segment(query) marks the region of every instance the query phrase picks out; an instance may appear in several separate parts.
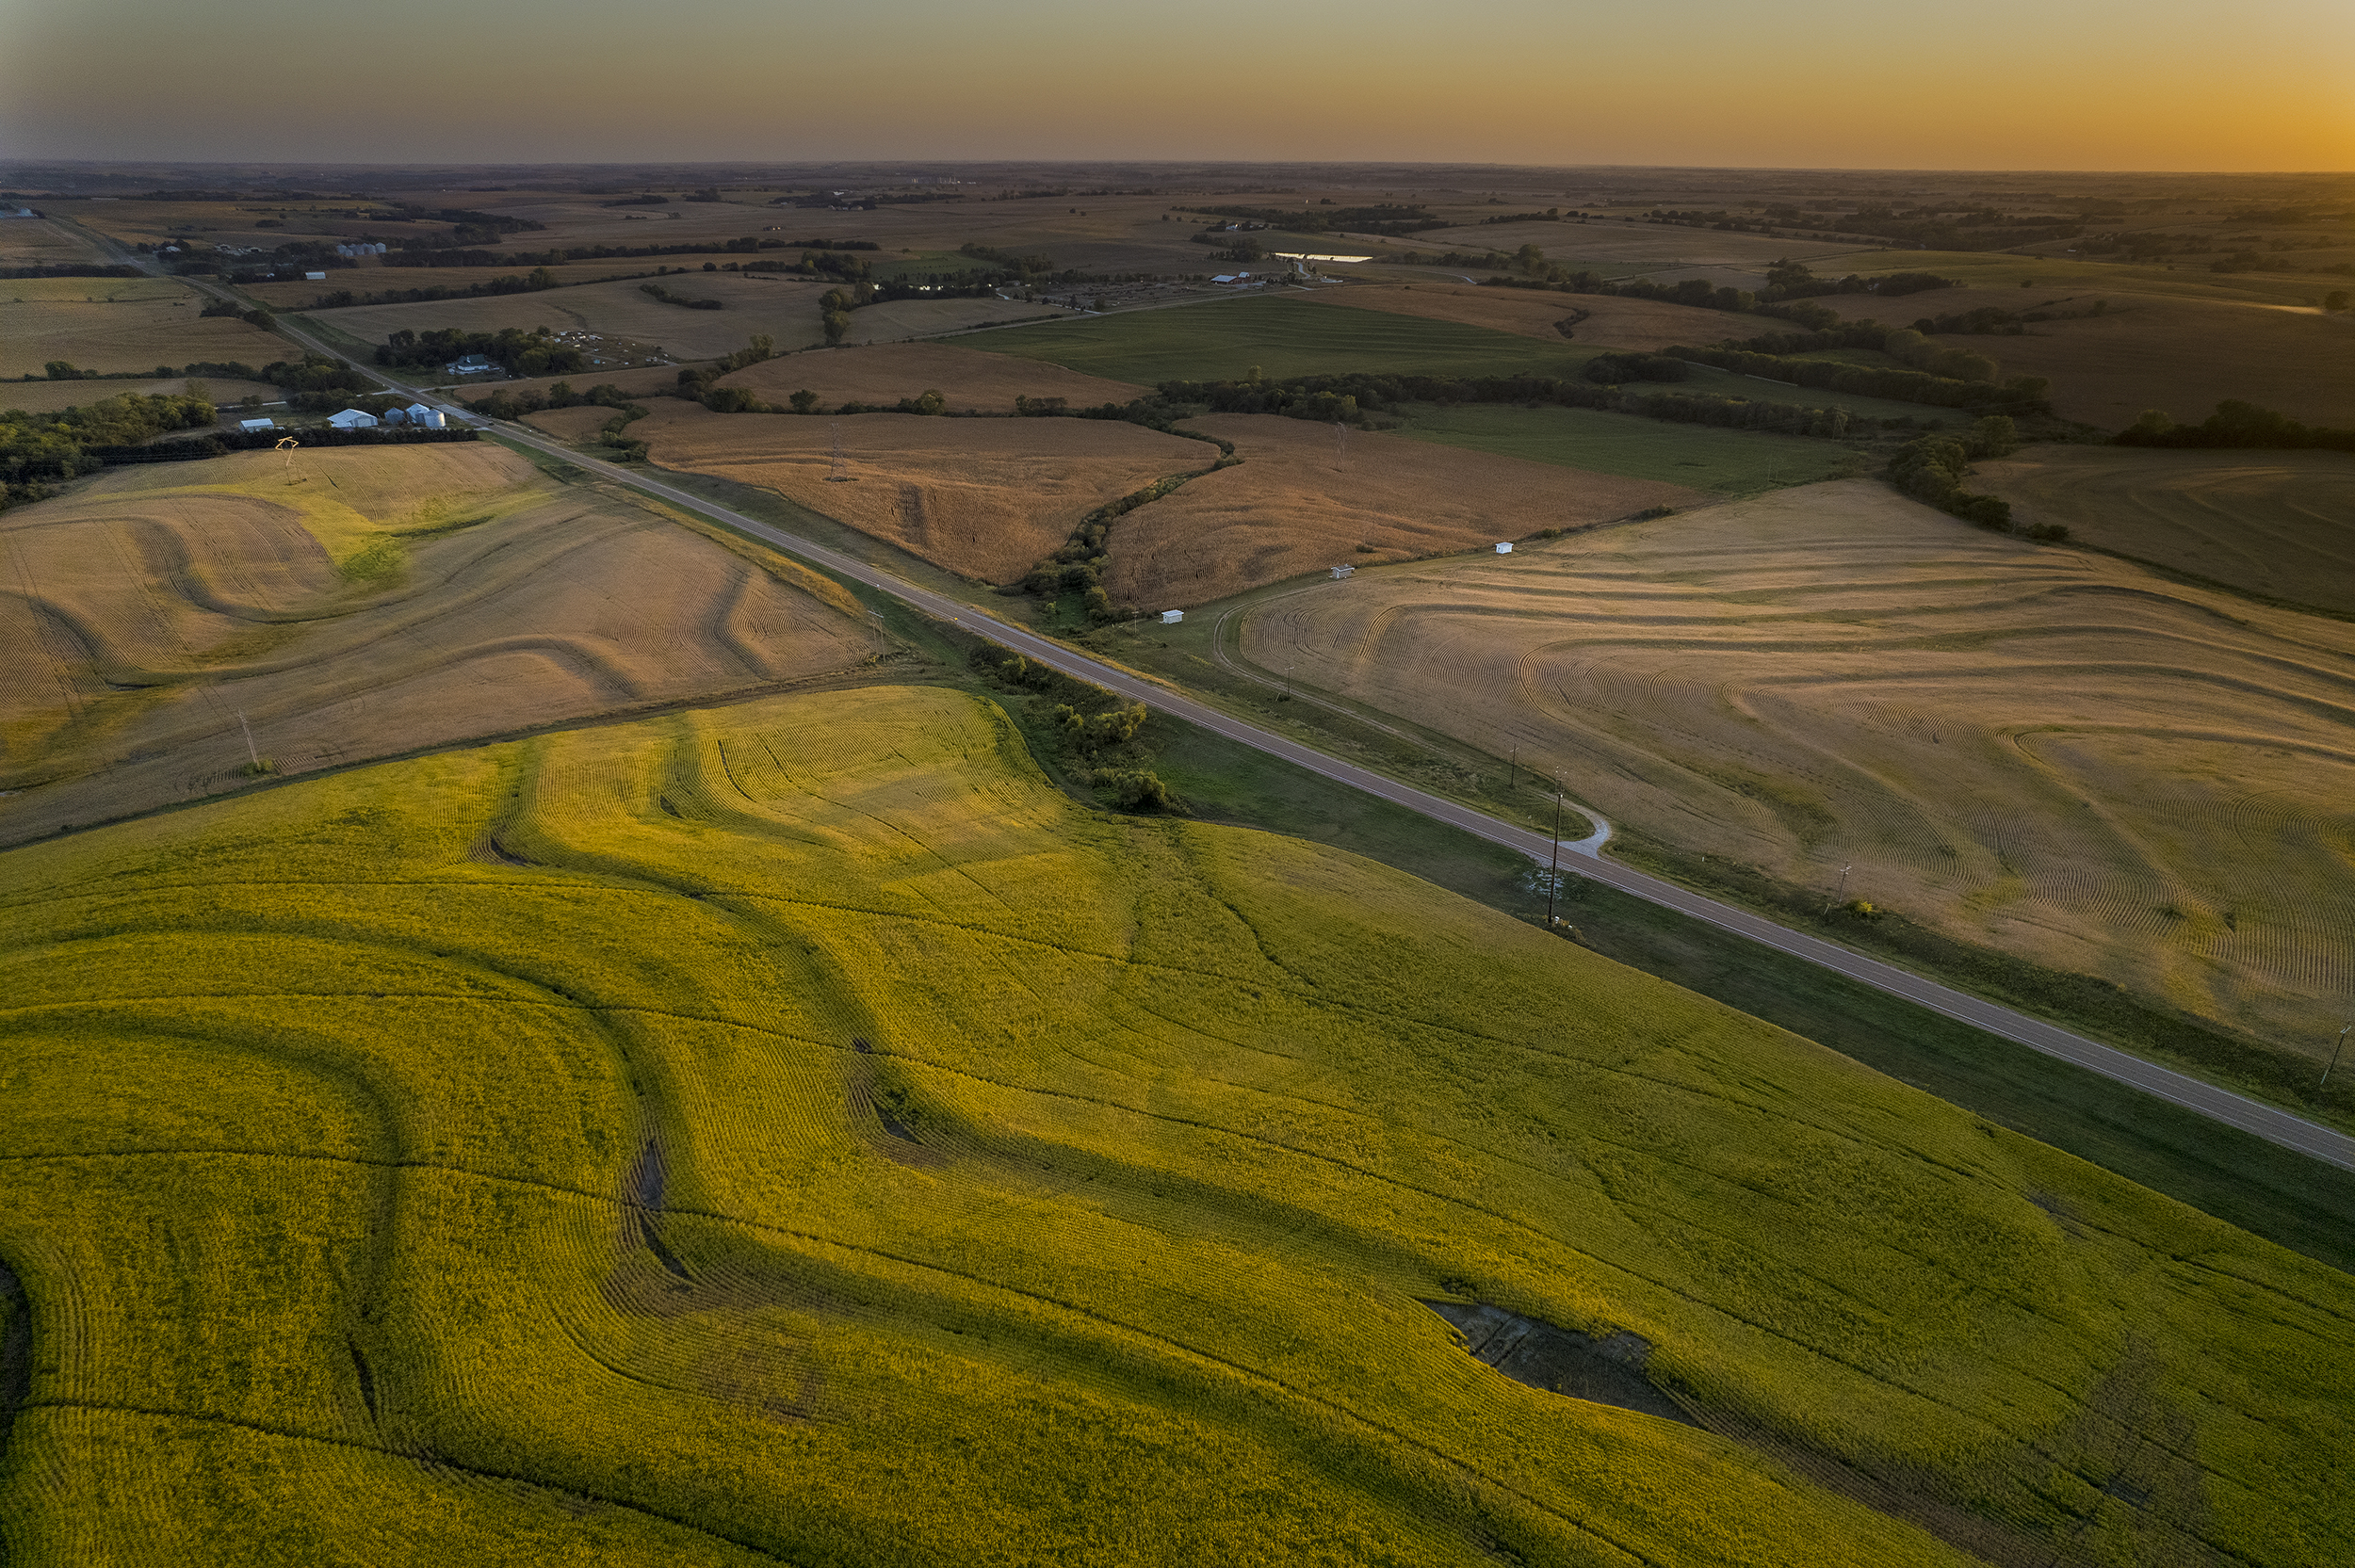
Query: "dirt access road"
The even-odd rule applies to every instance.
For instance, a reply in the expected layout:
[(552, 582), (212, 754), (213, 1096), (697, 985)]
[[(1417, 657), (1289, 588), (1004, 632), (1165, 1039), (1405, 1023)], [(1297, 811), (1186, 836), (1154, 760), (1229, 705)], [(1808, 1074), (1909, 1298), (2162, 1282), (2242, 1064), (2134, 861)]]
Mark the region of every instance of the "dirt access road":
[[(1599, 853), (1609, 826), (1588, 810), (1600, 832), (1584, 841), (1563, 844), (1331, 756), (1234, 718), (1189, 696), (1008, 623), (954, 599), (914, 586), (878, 568), (635, 472), (593, 458), (519, 425), (502, 425), (500, 436), (723, 524), (823, 570), (880, 590), (938, 619), (989, 639), (1031, 659), (1342, 784), (1546, 862), (1561, 849), (1571, 855), (1565, 868), (2089, 1071), (2288, 1149), (2355, 1171), (2355, 1138), (1940, 983), (1605, 859)], [(353, 361), (282, 318), (279, 329), (299, 344), (391, 381), (381, 367)], [(447, 400), (419, 394), (463, 422), (481, 428), (493, 424)], [(228, 299), (229, 292), (203, 280), (190, 280)]]

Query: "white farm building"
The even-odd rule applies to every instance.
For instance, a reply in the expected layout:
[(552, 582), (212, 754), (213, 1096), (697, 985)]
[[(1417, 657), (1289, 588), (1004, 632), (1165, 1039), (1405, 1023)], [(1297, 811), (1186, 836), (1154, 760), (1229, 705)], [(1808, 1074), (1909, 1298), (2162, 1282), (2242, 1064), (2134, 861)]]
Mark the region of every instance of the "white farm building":
[(327, 424), (335, 428), (348, 430), (377, 427), (380, 422), (375, 416), (355, 409), (348, 408), (329, 417)]

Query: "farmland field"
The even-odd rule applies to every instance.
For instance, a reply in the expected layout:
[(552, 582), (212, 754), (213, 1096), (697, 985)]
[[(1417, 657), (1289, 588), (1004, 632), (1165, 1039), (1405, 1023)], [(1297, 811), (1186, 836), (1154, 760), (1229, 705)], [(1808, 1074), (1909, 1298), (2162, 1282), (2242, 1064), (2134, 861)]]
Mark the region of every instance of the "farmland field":
[[(7, 852), (0, 1246), (29, 1307), (32, 1352), (0, 1482), (11, 1561), (993, 1561), (1780, 1564), (2321, 1563), (2354, 1550), (2349, 1280), (1796, 1040), (1364, 860), (1244, 830), (1094, 814), (1048, 787), (992, 704), (939, 689), (885, 688), (771, 700), (382, 766)], [(1553, 1337), (1573, 1398), (1491, 1370), (1427, 1301), (1486, 1332), (1475, 1302), (1602, 1339), (1611, 1360)]]
[(706, 312), (674, 306), (642, 293), (641, 281), (623, 281), (532, 293), (405, 304), (350, 307), (320, 313), (315, 320), (367, 343), (382, 343), (393, 331), (458, 328), (469, 331), (495, 331), (508, 328), (585, 331), (610, 338), (661, 346), (671, 358), (683, 361), (708, 359), (741, 348), (752, 334), (770, 334), (779, 351), (814, 345), (822, 337), (819, 301), (825, 288), (816, 283), (741, 274), (690, 272), (652, 281), (689, 299), (721, 299), (723, 309)]
[(204, 298), (189, 285), (171, 279), (90, 279), (0, 280), (0, 380), (41, 374), (48, 362), (62, 360), (87, 371), (146, 371), (201, 361), (241, 362), (257, 366), (290, 356), (287, 342), (233, 316), (201, 317)]
[(2327, 1049), (2355, 972), (2355, 627), (2166, 582), (2131, 564), (1988, 536), (1860, 481), (1792, 491), (1475, 561), (1397, 567), (1264, 604), (1244, 622), (1243, 649), (1254, 661), (1482, 747), (1565, 775), (1574, 795), (1637, 834), (1892, 910), (1958, 938), (2116, 982), (2308, 1056)]
[(1324, 425), (1271, 415), (1211, 415), (1186, 426), (1233, 442), (1242, 464), (1202, 477), (1122, 518), (1113, 528), (1105, 583), (1116, 603), (1156, 609), (1188, 606), (1300, 574), (1485, 547), (1550, 527), (1574, 528), (1658, 506), (1684, 506), (1706, 497), (1683, 486), (1436, 447), (1395, 434), (1354, 433), (1343, 447)]
[(2022, 522), (2060, 523), (2086, 542), (2273, 598), (2355, 618), (2355, 456), (2328, 452), (2164, 450), (2039, 445), (1974, 470), (1973, 483), (2009, 500)]
[(85, 236), (49, 220), (10, 218), (0, 221), (0, 266), (20, 267), (105, 261), (108, 259)]
[(1938, 291), (1884, 301), (1866, 296), (1833, 296), (1821, 301), (1846, 315), (1903, 324), (1989, 305), (2022, 313), (2037, 308), (2078, 313), (2106, 299), (2103, 315), (2027, 324), (2022, 336), (1947, 334), (1933, 341), (1995, 357), (2006, 374), (2049, 378), (2056, 413), (2113, 430), (2131, 425), (2146, 408), (2159, 408), (2196, 424), (2226, 398), (2249, 401), (2305, 422), (2343, 428), (2355, 425), (2355, 319), (2215, 297), (2146, 295), (2112, 288), (2047, 285), (2025, 258), (2006, 258), (2041, 286)]
[[(881, 412), (833, 419), (761, 413), (715, 414), (695, 406), (665, 401), (627, 428), (631, 437), (648, 442), (655, 463), (768, 489), (967, 578), (995, 583), (1015, 582), (1058, 546), (1087, 513), (1168, 476), (1208, 467), (1220, 456), (1216, 446), (1120, 422), (1059, 419), (960, 419)], [(848, 482), (831, 482), (836, 431), (844, 448)]]
[(1802, 437), (1660, 422), (1610, 412), (1553, 407), (1528, 409), (1501, 403), (1414, 408), (1407, 410), (1403, 433), (1417, 439), (1494, 454), (1681, 486), (1722, 495), (1746, 494), (1783, 485), (1810, 482), (1843, 472), (1858, 461), (1838, 443)]
[(615, 492), (555, 483), (502, 446), (476, 444), (301, 451), (291, 472), (273, 452), (107, 470), (65, 496), (0, 512), (0, 843), (223, 790), (241, 783), (253, 749), (290, 774), (692, 696), (767, 688), (858, 665), (875, 647), (838, 589), (763, 552), (739, 553)]
[(723, 384), (745, 386), (764, 400), (783, 406), (796, 390), (813, 390), (829, 411), (846, 401), (890, 404), (933, 389), (942, 392), (950, 410), (1009, 413), (1017, 396), (1064, 397), (1074, 407), (1129, 402), (1147, 389), (1077, 373), (1033, 359), (995, 353), (959, 344), (902, 344), (825, 350), (766, 360), (723, 378)]
[(1086, 320), (992, 331), (984, 345), (990, 351), (1046, 360), (1096, 377), (1149, 385), (1171, 380), (1242, 380), (1257, 365), (1268, 379), (1351, 371), (1470, 376), (1511, 373), (1572, 374), (1595, 350), (1460, 323), (1375, 311), (1336, 310), (1289, 296), (1254, 296), (1194, 305), (1124, 313)]

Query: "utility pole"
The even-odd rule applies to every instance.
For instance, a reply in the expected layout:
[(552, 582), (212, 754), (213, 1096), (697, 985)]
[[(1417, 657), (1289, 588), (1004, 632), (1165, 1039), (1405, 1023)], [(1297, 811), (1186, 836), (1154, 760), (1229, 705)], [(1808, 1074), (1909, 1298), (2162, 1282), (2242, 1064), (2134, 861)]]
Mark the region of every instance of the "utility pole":
[(241, 710), (238, 717), (242, 732), (249, 749), (250, 761), (253, 771), (258, 774), (261, 769), (258, 754), (246, 717)]
[(1518, 745), (1512, 747), (1509, 768), (1508, 792), (1518, 784)]
[(2322, 1076), (2317, 1088), (2326, 1087), (2331, 1074), (2334, 1070), (2349, 1032), (2355, 1029), (2355, 1020), (2350, 1020), (2340, 1031), (2331, 1060)]
[(1548, 929), (1551, 930), (1555, 922), (1555, 899), (1558, 887), (1558, 865), (1560, 824), (1562, 808), (1562, 782), (1556, 774), (1557, 799), (1552, 830), (1548, 888)]
[(1293, 664), (1288, 663), (1287, 667), (1285, 684), (1285, 700), (1290, 701), (1292, 695), (1292, 681)]

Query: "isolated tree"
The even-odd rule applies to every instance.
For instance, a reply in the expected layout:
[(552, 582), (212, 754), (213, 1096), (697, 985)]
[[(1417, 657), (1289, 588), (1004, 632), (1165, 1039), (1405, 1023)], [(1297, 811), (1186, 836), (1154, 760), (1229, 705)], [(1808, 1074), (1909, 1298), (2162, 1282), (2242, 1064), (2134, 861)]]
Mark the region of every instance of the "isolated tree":
[(1525, 274), (1534, 274), (1543, 267), (1546, 260), (1544, 251), (1533, 242), (1524, 242), (1514, 254), (1514, 265)]
[(826, 342), (830, 345), (838, 345), (843, 339), (852, 324), (851, 317), (846, 312), (836, 310), (824, 313), (823, 327)]
[(792, 412), (797, 414), (813, 414), (818, 411), (819, 396), (810, 390), (803, 389), (793, 393), (788, 400)]

